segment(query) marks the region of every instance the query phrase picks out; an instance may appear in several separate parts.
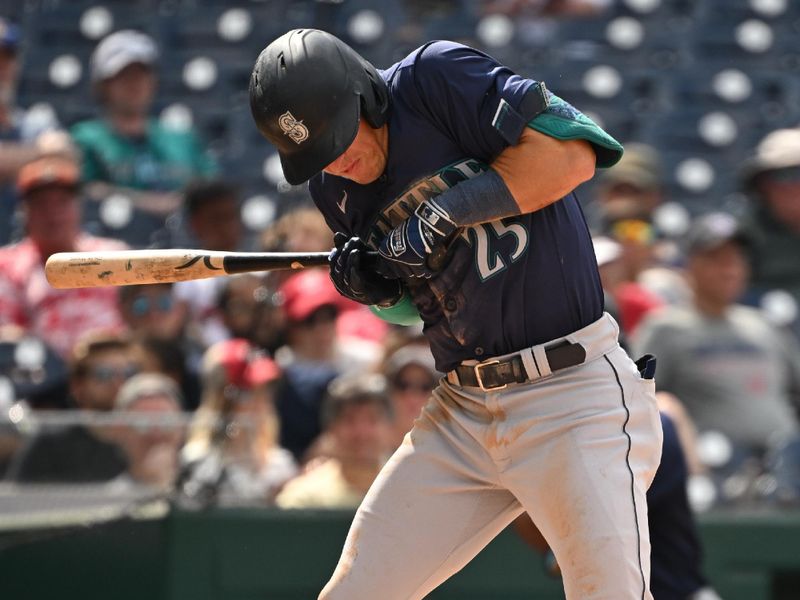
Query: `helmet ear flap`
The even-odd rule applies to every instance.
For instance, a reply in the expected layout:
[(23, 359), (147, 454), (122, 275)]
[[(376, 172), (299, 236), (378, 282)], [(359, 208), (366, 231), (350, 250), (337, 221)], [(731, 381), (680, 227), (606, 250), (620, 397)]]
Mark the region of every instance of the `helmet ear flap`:
[(388, 107), (388, 92), (386, 84), (380, 77), (374, 69), (364, 69), (369, 83), (369, 89), (363, 90), (361, 97), (361, 114), (372, 128), (377, 128), (383, 126), (386, 121), (386, 115)]

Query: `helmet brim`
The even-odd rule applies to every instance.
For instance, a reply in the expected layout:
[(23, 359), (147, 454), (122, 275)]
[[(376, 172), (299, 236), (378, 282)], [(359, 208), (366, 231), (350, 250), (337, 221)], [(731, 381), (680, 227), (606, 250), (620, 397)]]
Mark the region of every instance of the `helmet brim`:
[(306, 146), (302, 143), (298, 145), (297, 150), (290, 153), (279, 152), (280, 159), (285, 179), (292, 185), (299, 185), (309, 180), (344, 153), (353, 142), (358, 132), (360, 116), (360, 101), (356, 95), (356, 101), (348, 104), (340, 109), (337, 114), (332, 116), (331, 122), (337, 124), (331, 130), (320, 136), (315, 136), (313, 141)]

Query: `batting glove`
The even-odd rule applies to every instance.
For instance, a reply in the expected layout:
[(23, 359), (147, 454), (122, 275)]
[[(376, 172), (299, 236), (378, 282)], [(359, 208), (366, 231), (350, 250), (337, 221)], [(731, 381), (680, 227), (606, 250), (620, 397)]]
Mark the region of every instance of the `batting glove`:
[(441, 259), (446, 253), (449, 243), (457, 233), (459, 229), (446, 211), (429, 199), (420, 204), (412, 215), (391, 231), (381, 243), (378, 250), (383, 260), (375, 267), (378, 271), (387, 276), (402, 278), (430, 278), (442, 268)]
[(376, 272), (374, 265), (366, 258), (369, 249), (363, 241), (356, 237), (348, 238), (344, 233), (336, 233), (334, 240), (336, 246), (329, 255), (330, 277), (340, 294), (362, 304), (386, 307), (394, 305), (403, 296), (403, 285), (397, 278), (387, 278)]

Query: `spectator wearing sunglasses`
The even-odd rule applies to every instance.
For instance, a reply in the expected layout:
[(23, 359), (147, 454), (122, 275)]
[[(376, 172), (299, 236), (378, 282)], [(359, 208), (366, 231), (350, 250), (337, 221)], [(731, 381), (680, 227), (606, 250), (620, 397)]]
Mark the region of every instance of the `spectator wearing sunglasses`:
[(135, 361), (132, 344), (123, 336), (116, 334), (93, 334), (77, 343), (70, 367), (70, 391), (74, 406), (88, 422), (60, 427), (43, 427), (16, 455), (9, 470), (9, 479), (26, 482), (94, 482), (110, 480), (127, 470), (127, 462), (119, 447), (110, 441), (111, 433), (107, 427), (90, 421), (97, 415), (110, 412), (115, 407), (115, 399), (123, 383), (138, 372), (138, 366)]
[(162, 491), (171, 489), (178, 471), (178, 453), (183, 437), (181, 406), (181, 394), (174, 381), (164, 375), (153, 373), (139, 373), (126, 381), (115, 398), (115, 410), (126, 416), (126, 423), (114, 430), (114, 439), (123, 450), (128, 462), (127, 471), (113, 482), (118, 490), (142, 486)]
[(120, 309), (125, 323), (130, 331), (137, 336), (171, 339), (182, 337), (186, 319), (186, 311), (184, 306), (176, 302), (173, 293), (173, 287), (171, 283), (164, 283), (142, 286), (127, 286), (119, 288)]
[(186, 304), (176, 299), (172, 283), (164, 283), (144, 286), (128, 286), (120, 288), (120, 307), (123, 319), (133, 337), (139, 342), (138, 347), (142, 355), (143, 370), (162, 373), (172, 378), (183, 392), (184, 409), (196, 408), (199, 398), (198, 372), (204, 348), (191, 328)]
[(412, 343), (397, 350), (387, 358), (384, 364), (384, 373), (389, 384), (388, 389), (393, 413), (392, 434), (394, 447), (399, 447), (404, 437), (411, 429), (422, 408), (427, 402), (441, 374), (436, 371), (433, 357), (427, 344)]

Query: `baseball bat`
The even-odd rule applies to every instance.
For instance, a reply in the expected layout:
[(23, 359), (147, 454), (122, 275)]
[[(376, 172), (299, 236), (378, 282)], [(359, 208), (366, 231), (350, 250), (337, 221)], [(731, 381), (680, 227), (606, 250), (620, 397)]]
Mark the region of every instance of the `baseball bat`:
[(329, 252), (301, 253), (283, 253), (231, 252), (185, 249), (168, 249), (164, 250), (140, 250), (55, 253), (49, 257), (45, 266), (46, 277), (51, 286), (58, 288), (72, 288), (135, 285), (174, 282), (206, 278), (239, 273), (327, 266)]

